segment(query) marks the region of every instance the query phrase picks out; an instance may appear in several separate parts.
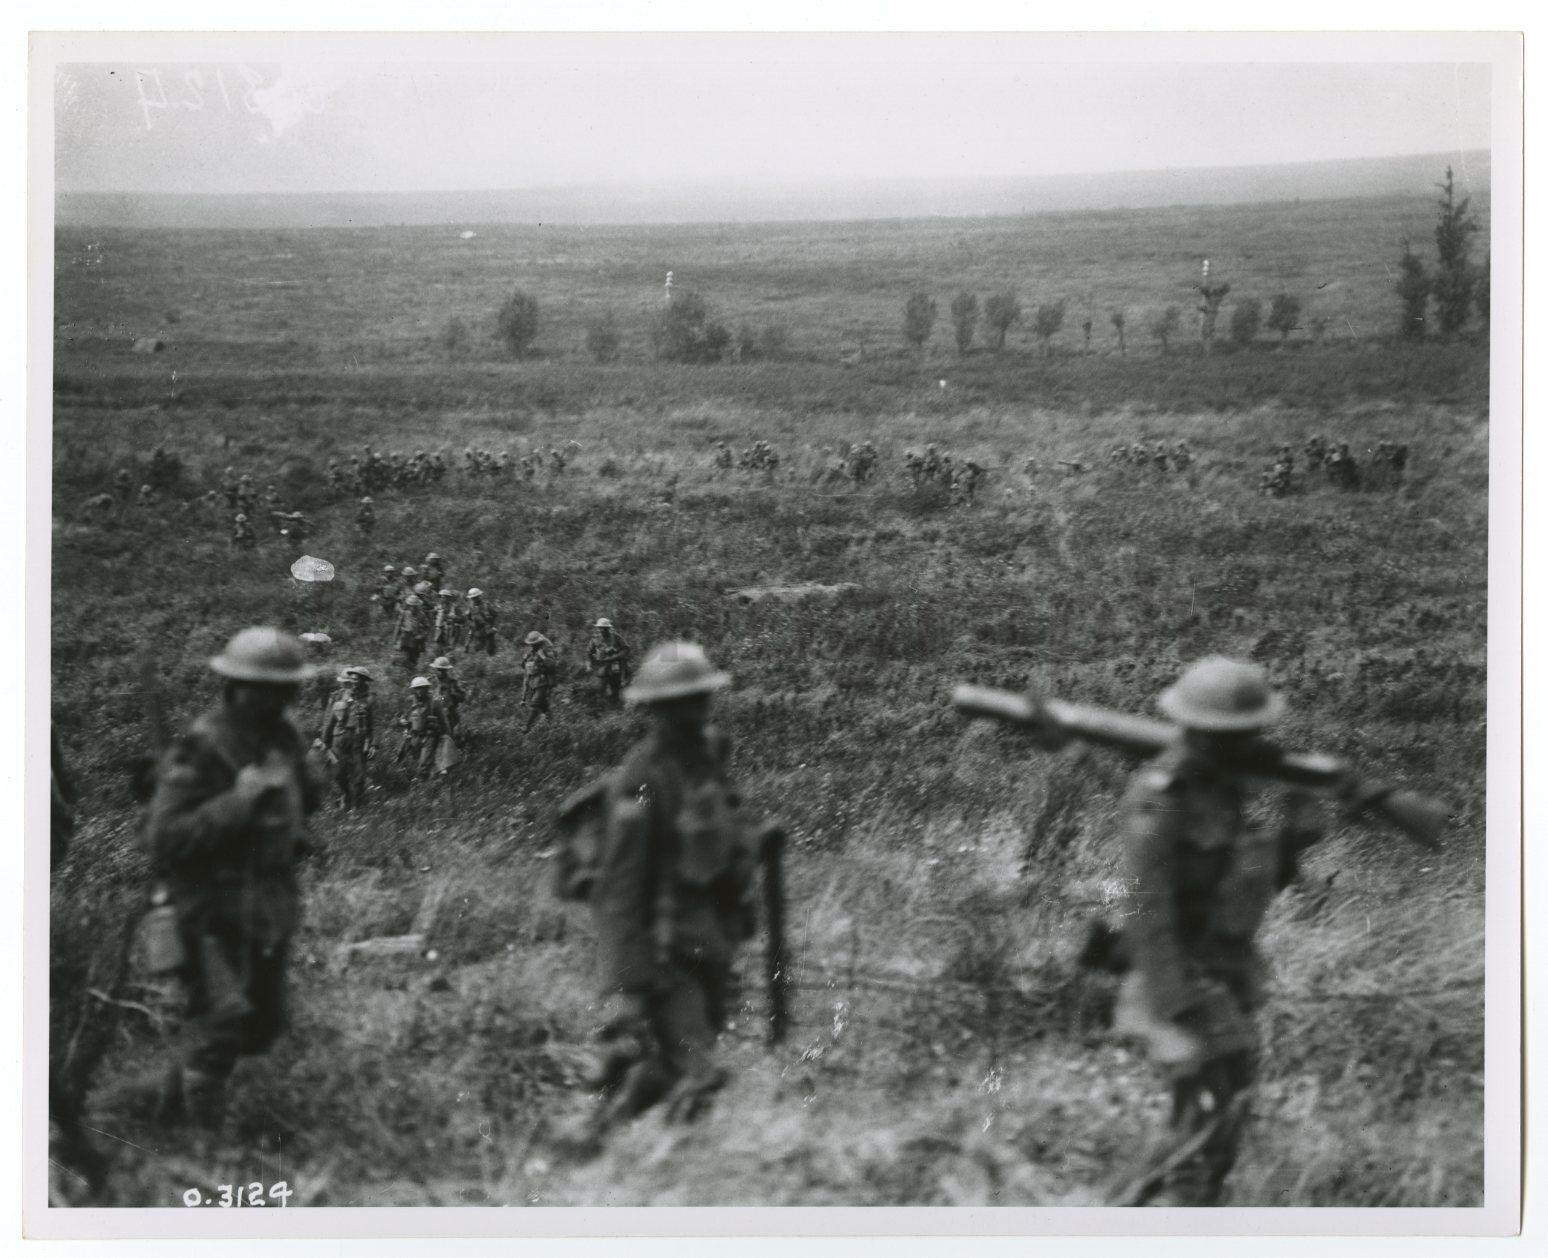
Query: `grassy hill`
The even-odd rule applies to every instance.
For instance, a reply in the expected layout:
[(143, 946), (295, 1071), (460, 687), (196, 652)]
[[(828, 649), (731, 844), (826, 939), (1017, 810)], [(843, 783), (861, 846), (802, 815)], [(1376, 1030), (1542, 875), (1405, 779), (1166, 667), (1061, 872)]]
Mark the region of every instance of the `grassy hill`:
[[(1257, 1128), (1235, 1181), (1239, 1204), (1477, 1204), (1482, 1194), (1482, 1000), (1487, 351), (1476, 342), (1401, 348), (1371, 335), (1392, 321), (1385, 269), (1402, 234), (1424, 238), (1430, 210), (1419, 200), (1076, 216), (1001, 222), (482, 233), (469, 243), (441, 231), (60, 233), (56, 266), (53, 712), (86, 785), (85, 821), (53, 896), (55, 1055), (103, 1042), (105, 1082), (161, 1051), (151, 1016), (99, 1017), (115, 932), (145, 873), (120, 766), (148, 737), (134, 658), (152, 650), (174, 720), (188, 719), (214, 696), (204, 662), (236, 627), (261, 621), (332, 635), (331, 663), (369, 663), (385, 718), (405, 694), (368, 595), (377, 568), (442, 552), (452, 585), (489, 590), (512, 636), (536, 626), (555, 640), (566, 665), (553, 723), (524, 737), (514, 653), (463, 662), (474, 745), (453, 790), (413, 788), (389, 770), (364, 813), (322, 815), (295, 975), (296, 1027), (272, 1058), (242, 1066), (231, 1140), (206, 1163), (134, 1132), (111, 1190), (120, 1204), (175, 1204), (189, 1185), (288, 1177), (300, 1204), (1045, 1204), (1102, 1200), (1163, 1116), (1145, 1064), (1103, 1033), (1106, 992), (1073, 969), (1084, 921), (1111, 899), (1122, 762), (1103, 753), (1046, 756), (952, 716), (945, 699), (957, 681), (1039, 689), (1141, 711), (1190, 659), (1217, 650), (1261, 659), (1293, 701), (1285, 735), (1449, 799), (1457, 822), (1439, 858), (1334, 819), (1302, 889), (1281, 898), (1263, 939), (1276, 973)], [(589, 1167), (570, 1166), (552, 1149), (552, 1123), (568, 1112), (591, 993), (589, 923), (550, 897), (553, 804), (622, 754), (639, 725), (600, 706), (578, 675), (587, 624), (604, 614), (637, 644), (694, 636), (737, 678), (721, 708), (751, 807), (789, 822), (798, 1027), (781, 1050), (763, 1050), (756, 956), (726, 1051), (737, 1075), (710, 1121), (684, 1138), (647, 1118)], [(896, 346), (909, 290), (1018, 287), (1027, 298), (1096, 291), (1097, 349), (1110, 351), (1104, 308), (1184, 304), (1201, 253), (1247, 296), (1334, 284), (1353, 335), (1201, 358), (1190, 345), (1163, 356), (1136, 331), (1128, 355), (1084, 354), (1068, 329), (1046, 357), (1018, 339), (1002, 354), (906, 356)], [(450, 476), (440, 488), (377, 494), (378, 528), (366, 538), (321, 475), (328, 459), (374, 448), (547, 448), (580, 443), (565, 475), (518, 483)], [(642, 321), (668, 267), (735, 321), (786, 323), (793, 358), (691, 368), (643, 361)], [(301, 587), (277, 538), (235, 557), (226, 513), (197, 503), (228, 465), (275, 485), (318, 524), (306, 548), (338, 566), (331, 586)], [(1385, 434), (1413, 450), (1403, 486), (1348, 495), (1299, 471), (1300, 493), (1277, 500), (1256, 487), (1275, 447), (1319, 432), (1364, 454)], [(486, 319), (513, 285), (536, 293), (546, 318), (534, 360), (501, 363), (492, 347), (450, 361), (438, 341), (447, 318)], [(975, 504), (908, 487), (901, 453), (931, 440), (992, 469)], [(184, 460), (183, 481), (155, 508), (85, 508), (123, 466), (141, 473), (158, 441)], [(1109, 464), (1112, 442), (1188, 438), (1198, 459), (1186, 475)], [(345, 964), (338, 943), (413, 930), (435, 957)], [(883, 454), (880, 481), (858, 490), (827, 478), (838, 443), (869, 439)], [(620, 362), (596, 365), (579, 348), (586, 318), (614, 306), (630, 332)], [(741, 604), (729, 589), (813, 581), (857, 586), (827, 602)], [(716, 471), (714, 441), (778, 447), (776, 474)], [(127, 342), (158, 333), (170, 349), (136, 356)]]

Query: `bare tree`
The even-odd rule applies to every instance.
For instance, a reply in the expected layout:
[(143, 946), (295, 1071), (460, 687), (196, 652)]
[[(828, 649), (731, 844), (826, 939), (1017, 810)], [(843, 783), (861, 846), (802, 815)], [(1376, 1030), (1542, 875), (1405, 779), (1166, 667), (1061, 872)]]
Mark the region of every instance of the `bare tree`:
[(1010, 327), (1020, 319), (1022, 312), (1019, 301), (1013, 294), (1005, 292), (990, 296), (985, 303), (985, 316), (994, 338), (994, 349), (998, 351), (1003, 349), (1007, 333)]
[(905, 304), (903, 331), (906, 342), (916, 350), (921, 352), (931, 333), (937, 316), (936, 300), (924, 291), (912, 293)]
[(965, 355), (971, 345), (979, 314), (979, 306), (977, 296), (964, 290), (960, 292), (953, 298), (950, 308), (958, 356)]

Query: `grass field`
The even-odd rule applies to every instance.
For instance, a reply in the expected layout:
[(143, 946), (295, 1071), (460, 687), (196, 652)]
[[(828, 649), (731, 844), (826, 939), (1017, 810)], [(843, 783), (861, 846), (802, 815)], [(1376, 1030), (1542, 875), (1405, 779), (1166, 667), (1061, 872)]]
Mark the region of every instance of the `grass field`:
[[(101, 1082), (124, 1076), (162, 1050), (149, 1016), (99, 1017), (118, 927), (145, 874), (120, 765), (148, 738), (134, 657), (153, 649), (173, 719), (188, 719), (214, 696), (204, 662), (236, 627), (265, 621), (333, 636), (332, 662), (372, 665), (380, 720), (403, 695), (367, 596), (378, 567), (443, 553), (452, 585), (489, 590), (511, 635), (539, 627), (558, 644), (566, 669), (553, 724), (523, 737), (515, 653), (464, 662), (475, 743), (454, 790), (413, 789), (388, 772), (364, 813), (321, 815), (295, 975), (296, 1028), (272, 1057), (242, 1066), (231, 1137), (210, 1161), (137, 1131), (110, 1188), (115, 1204), (177, 1204), (186, 1187), (288, 1177), (299, 1204), (1076, 1204), (1109, 1197), (1163, 1113), (1145, 1064), (1103, 1032), (1107, 993), (1073, 968), (1085, 918), (1102, 910), (1116, 869), (1113, 814), (1127, 766), (1103, 753), (1046, 756), (953, 716), (945, 700), (957, 681), (1029, 688), (1140, 711), (1189, 659), (1217, 651), (1260, 658), (1293, 701), (1285, 735), (1449, 799), (1456, 823), (1440, 857), (1334, 819), (1304, 888), (1281, 897), (1263, 939), (1276, 973), (1257, 1126), (1234, 1183), (1236, 1204), (1467, 1205), (1482, 1199), (1485, 582), (1488, 426), (1485, 344), (1392, 345), (1390, 271), (1403, 235), (1426, 239), (1430, 205), (1384, 201), (963, 222), (576, 231), (197, 233), (61, 233), (57, 240), (53, 632), (54, 716), (85, 784), (84, 824), (53, 888), (54, 1057), (102, 1044)], [(597, 704), (578, 675), (589, 621), (607, 614), (636, 645), (690, 635), (737, 677), (721, 708), (751, 807), (789, 822), (798, 1024), (784, 1048), (763, 1049), (755, 956), (726, 1052), (737, 1074), (708, 1123), (684, 1135), (645, 1118), (586, 1167), (557, 1156), (549, 1133), (569, 1108), (590, 999), (589, 923), (550, 896), (553, 805), (624, 752), (638, 724)], [(1005, 354), (948, 355), (943, 326), (923, 364), (900, 350), (901, 305), (915, 287), (1021, 290), (1023, 302), (1092, 293), (1098, 354), (1079, 355), (1078, 314), (1046, 358), (1016, 333)], [(1291, 290), (1328, 307), (1330, 340), (1202, 357), (1189, 345), (1162, 356), (1137, 328), (1147, 307), (1183, 304), (1203, 253), (1244, 296)], [(360, 448), (546, 448), (580, 443), (567, 474), (528, 485), (449, 476), (441, 489), (378, 494), (376, 533), (362, 537), (320, 473)], [(734, 323), (788, 325), (792, 360), (694, 368), (643, 361), (643, 319), (668, 268)], [(277, 539), (233, 558), (226, 515), (193, 502), (229, 465), (275, 484), (319, 526), (307, 549), (338, 566), (331, 586), (299, 586)], [(1402, 487), (1347, 495), (1317, 481), (1280, 500), (1256, 490), (1274, 447), (1319, 432), (1365, 452), (1385, 433), (1413, 449)], [(449, 362), (437, 339), (452, 315), (486, 323), (512, 285), (536, 292), (546, 320), (532, 360), (502, 363), (492, 347)], [(157, 507), (95, 514), (81, 505), (161, 442), (185, 460), (184, 482)], [(901, 453), (929, 440), (991, 468), (987, 490), (970, 506), (907, 487)], [(1188, 437), (1198, 460), (1185, 476), (1107, 464), (1110, 443)], [(421, 929), (436, 959), (340, 963), (338, 943)], [(839, 443), (868, 439), (882, 451), (880, 481), (860, 490), (822, 479)], [(728, 589), (809, 581), (857, 585), (829, 602), (740, 605)], [(776, 475), (714, 471), (711, 447), (763, 436), (784, 456)], [(580, 348), (585, 318), (606, 306), (625, 323), (624, 358), (598, 366)], [(1105, 309), (1131, 310), (1131, 354), (1112, 354)], [(130, 354), (143, 335), (165, 335), (165, 354)]]

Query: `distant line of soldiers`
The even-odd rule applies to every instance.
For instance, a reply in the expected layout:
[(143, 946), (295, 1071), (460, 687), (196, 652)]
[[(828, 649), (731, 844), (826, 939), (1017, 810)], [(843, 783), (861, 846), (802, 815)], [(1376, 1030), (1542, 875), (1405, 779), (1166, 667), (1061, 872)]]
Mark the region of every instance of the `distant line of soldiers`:
[[(1364, 472), (1347, 442), (1331, 444), (1319, 433), (1308, 440), (1304, 448), (1308, 474), (1313, 474), (1320, 469), (1332, 486), (1345, 491), (1355, 491), (1364, 488), (1394, 488), (1403, 483), (1409, 455), (1408, 445), (1395, 443), (1383, 436), (1373, 450), (1370, 465)], [(1273, 496), (1282, 497), (1294, 491), (1295, 456), (1290, 444), (1282, 444), (1277, 449), (1272, 466), (1260, 476), (1260, 490)]]
[(1194, 456), (1187, 438), (1180, 438), (1169, 446), (1165, 440), (1157, 439), (1148, 444), (1142, 441), (1127, 443), (1116, 443), (1107, 450), (1109, 464), (1148, 467), (1163, 473), (1169, 470), (1186, 471), (1192, 464)]

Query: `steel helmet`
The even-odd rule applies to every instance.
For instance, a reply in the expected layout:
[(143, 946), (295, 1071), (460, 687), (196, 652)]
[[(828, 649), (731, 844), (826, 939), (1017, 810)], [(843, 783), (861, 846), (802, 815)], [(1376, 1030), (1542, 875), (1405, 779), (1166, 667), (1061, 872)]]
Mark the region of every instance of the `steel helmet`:
[(254, 627), (242, 630), (231, 638), (222, 653), (211, 659), (210, 666), (217, 674), (232, 680), (276, 684), (294, 684), (304, 682), (313, 675), (313, 669), (305, 663), (302, 644), (293, 636), (279, 629), (266, 627)]
[(411, 565), (405, 565), (402, 571), (402, 575), (406, 577), (417, 575), (417, 569)]
[(409, 688), (412, 690), (430, 688), (432, 684), (428, 679), (422, 676), (416, 676), (410, 683)]
[(339, 672), (336, 678), (336, 683), (343, 684), (351, 683), (356, 680), (356, 676), (352, 669), (347, 668)]
[(414, 607), (418, 607), (423, 605), (422, 600), (416, 595), (411, 593), (403, 600), (405, 606)]
[(432, 669), (439, 670), (448, 670), (453, 667), (452, 663), (447, 656), (442, 656), (435, 659), (431, 665)]
[(247, 521), (247, 517), (245, 513), (238, 513), (235, 517), (235, 522), (244, 523)]
[(595, 623), (595, 628), (613, 628), (612, 622), (609, 619), (605, 618), (599, 618)]
[(658, 645), (648, 653), (633, 682), (622, 693), (629, 703), (648, 704), (695, 694), (709, 693), (729, 685), (732, 678), (711, 665), (701, 647), (694, 643), (675, 641)]
[(357, 680), (369, 684), (373, 679), (371, 674), (367, 668), (363, 666), (353, 666), (346, 670)]
[(393, 565), (389, 564), (383, 566), (382, 572), (385, 574), (394, 574), (397, 570)]
[(426, 581), (418, 581), (413, 588), (415, 594), (422, 596), (432, 593), (432, 587), (430, 583)]
[(529, 646), (541, 644), (546, 641), (545, 636), (539, 632), (534, 630), (529, 632), (524, 639), (524, 644)]
[(424, 557), (427, 564), (433, 561), (438, 563), (441, 559), (441, 556), (435, 552), (431, 552)]
[(470, 599), (478, 598), (482, 596), (483, 592), (480, 588), (475, 587), (469, 589), (466, 596)]
[(457, 597), (457, 592), (450, 588), (444, 588), (439, 591), (439, 597)]
[(369, 496), (363, 496), (360, 500), (361, 505), (368, 505), (373, 503), (373, 499)]
[(1280, 717), (1286, 709), (1285, 699), (1270, 687), (1265, 670), (1255, 665), (1215, 655), (1193, 664), (1176, 683), (1159, 697), (1158, 706), (1162, 713), (1186, 728), (1207, 731), (1252, 731), (1267, 725)]

